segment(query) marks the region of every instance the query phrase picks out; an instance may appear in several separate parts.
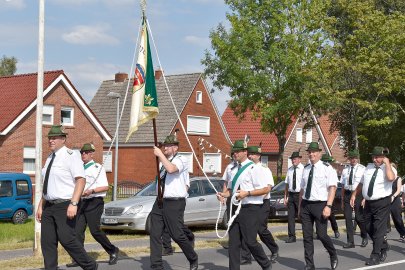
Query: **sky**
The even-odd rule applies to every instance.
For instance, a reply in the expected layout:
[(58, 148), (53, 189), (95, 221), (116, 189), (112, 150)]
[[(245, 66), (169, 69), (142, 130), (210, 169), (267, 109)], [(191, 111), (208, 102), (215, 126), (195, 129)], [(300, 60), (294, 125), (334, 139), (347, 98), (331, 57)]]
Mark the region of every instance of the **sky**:
[[(45, 71), (62, 69), (87, 102), (91, 101), (102, 81), (114, 79), (115, 73), (120, 72), (130, 73), (135, 53), (139, 27), (141, 22), (141, 12), (139, 0), (45, 0), (45, 60), (44, 67)], [(157, 51), (152, 46), (154, 67), (161, 67), (166, 75), (201, 72), (205, 69), (200, 63), (206, 49), (211, 50), (209, 34), (221, 22), (226, 25), (226, 13), (228, 9), (223, 0), (148, 0), (146, 13)], [(0, 56), (16, 57), (18, 61), (16, 74), (31, 73), (37, 72), (38, 46), (38, 26), (39, 0), (0, 0)], [(230, 99), (227, 91), (215, 91), (213, 97), (221, 115), (226, 106), (226, 101)]]

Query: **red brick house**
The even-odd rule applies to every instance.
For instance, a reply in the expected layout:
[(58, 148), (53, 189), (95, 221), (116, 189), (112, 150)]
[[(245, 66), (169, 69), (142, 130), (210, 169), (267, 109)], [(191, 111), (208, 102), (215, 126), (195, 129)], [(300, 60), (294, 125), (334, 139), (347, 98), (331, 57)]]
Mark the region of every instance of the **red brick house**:
[[(180, 142), (179, 151), (189, 159), (189, 168), (190, 176), (199, 176), (204, 175), (192, 155), (191, 149), (186, 139), (186, 132), (199, 161), (208, 175), (222, 175), (225, 167), (229, 163), (230, 141), (211, 95), (207, 89), (201, 73), (183, 74), (166, 76), (167, 84), (186, 131), (182, 130), (167, 90), (161, 71), (156, 71), (155, 76), (159, 108), (159, 114), (156, 120), (157, 124), (157, 139), (161, 143), (166, 136), (173, 133), (177, 129), (181, 130), (177, 134)], [(146, 183), (154, 179), (156, 175), (156, 164), (152, 149), (154, 142), (153, 136), (152, 121), (144, 124), (131, 137), (128, 142), (125, 142), (129, 127), (130, 105), (132, 94), (129, 90), (119, 130), (118, 173), (118, 182), (127, 181)], [(106, 96), (111, 92), (120, 94), (120, 109), (122, 106), (127, 88), (132, 88), (133, 80), (128, 78), (127, 74), (117, 73), (114, 80), (104, 81), (91, 102), (90, 106), (111, 134), (115, 134), (117, 101)], [(108, 179), (112, 182), (114, 174), (115, 143), (112, 149), (113, 155), (107, 158), (106, 166)], [(108, 150), (110, 143), (105, 143), (104, 150)]]
[[(25, 172), (34, 180), (35, 174), (36, 113), (37, 91), (37, 73), (0, 77), (0, 151), (2, 158), (0, 165), (0, 171)], [(47, 134), (52, 124), (63, 124), (68, 135), (67, 140), (67, 146), (73, 149), (80, 149), (84, 142), (93, 142), (98, 149), (102, 149), (103, 141), (112, 140), (108, 132), (94, 114), (62, 70), (45, 72), (44, 76), (43, 113), (43, 163), (49, 154)], [(101, 160), (102, 150), (96, 154)]]
[[(285, 175), (288, 168), (292, 165), (289, 157), (293, 151), (300, 151), (302, 157), (302, 163), (306, 164), (308, 160), (306, 152), (307, 146), (311, 141), (319, 141), (322, 149), (322, 153), (329, 153), (334, 157), (335, 161), (334, 167), (341, 171), (342, 167), (339, 165), (347, 162), (345, 155), (345, 149), (340, 143), (341, 138), (338, 132), (330, 133), (330, 128), (331, 124), (327, 116), (316, 117), (312, 116), (316, 124), (313, 128), (305, 129), (305, 123), (297, 119), (287, 129), (285, 149), (283, 156), (283, 164), (282, 175)], [(247, 134), (251, 137), (249, 144), (253, 145), (257, 145), (262, 141), (262, 162), (268, 165), (275, 176), (277, 169), (277, 162), (279, 154), (279, 147), (276, 135), (267, 133), (261, 132), (261, 128), (260, 119), (252, 120), (252, 113), (247, 111), (244, 120), (240, 121), (234, 114), (230, 107), (227, 107), (222, 116), (223, 122), (232, 141), (242, 138)]]

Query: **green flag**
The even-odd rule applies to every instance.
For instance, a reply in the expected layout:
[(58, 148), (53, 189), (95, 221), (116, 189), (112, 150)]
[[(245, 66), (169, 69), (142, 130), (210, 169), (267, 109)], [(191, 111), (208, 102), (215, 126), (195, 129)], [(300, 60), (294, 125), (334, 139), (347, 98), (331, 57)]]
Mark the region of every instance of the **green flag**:
[(138, 53), (137, 63), (136, 65), (134, 77), (132, 101), (131, 106), (130, 122), (129, 131), (126, 140), (127, 141), (134, 132), (137, 131), (139, 126), (154, 118), (156, 118), (159, 112), (154, 72), (149, 43), (147, 24), (145, 18), (143, 20), (140, 43)]

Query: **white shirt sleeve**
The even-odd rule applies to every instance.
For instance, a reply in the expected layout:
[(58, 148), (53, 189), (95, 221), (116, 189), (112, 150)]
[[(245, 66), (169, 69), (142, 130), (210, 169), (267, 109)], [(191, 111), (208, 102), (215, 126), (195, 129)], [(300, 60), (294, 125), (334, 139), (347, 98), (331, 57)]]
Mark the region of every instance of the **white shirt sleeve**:
[(69, 167), (70, 167), (70, 172), (73, 178), (75, 178), (80, 177), (85, 178), (85, 172), (83, 164), (83, 162), (77, 153), (77, 151), (71, 151), (73, 152), (71, 155)]

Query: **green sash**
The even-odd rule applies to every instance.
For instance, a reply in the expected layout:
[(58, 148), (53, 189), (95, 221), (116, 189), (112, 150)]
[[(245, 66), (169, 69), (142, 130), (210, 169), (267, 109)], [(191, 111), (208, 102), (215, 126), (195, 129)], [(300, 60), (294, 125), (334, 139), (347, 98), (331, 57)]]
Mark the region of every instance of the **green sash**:
[(95, 164), (95, 163), (96, 162), (92, 161), (86, 164), (84, 164), (84, 169), (86, 169)]
[(249, 166), (254, 164), (253, 162), (249, 162), (239, 169), (237, 173), (232, 180), (232, 192), (235, 193), (235, 190), (234, 189), (236, 184), (239, 177), (245, 169)]

